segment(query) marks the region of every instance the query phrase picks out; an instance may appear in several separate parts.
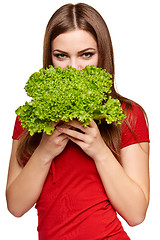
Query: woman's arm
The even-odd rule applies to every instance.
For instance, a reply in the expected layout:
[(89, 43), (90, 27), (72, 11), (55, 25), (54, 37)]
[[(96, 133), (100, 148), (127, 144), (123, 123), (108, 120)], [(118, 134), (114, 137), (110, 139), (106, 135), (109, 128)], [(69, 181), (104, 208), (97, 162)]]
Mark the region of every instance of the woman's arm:
[(149, 202), (149, 143), (143, 143), (139, 144), (134, 144), (127, 147), (121, 150), (121, 164), (117, 161), (109, 149), (107, 149), (105, 156), (100, 156), (94, 161), (102, 181), (107, 194), (113, 206), (120, 215), (127, 221), (130, 226), (134, 226), (140, 224), (145, 218), (145, 217)]
[(57, 129), (62, 132), (66, 134), (71, 140), (77, 144), (94, 160), (95, 164), (100, 176), (103, 183), (104, 188), (111, 203), (117, 212), (127, 221), (129, 225), (133, 226), (139, 224), (144, 220), (149, 201), (149, 143), (136, 144), (126, 147), (121, 150), (121, 162), (118, 162), (110, 150), (106, 145), (103, 140), (96, 124), (93, 120), (88, 127), (84, 127), (79, 123), (75, 121), (72, 121), (67, 124), (73, 127), (81, 129), (80, 130), (84, 133), (80, 133), (70, 129), (66, 129), (59, 127)]
[(47, 174), (51, 163), (51, 161), (46, 163), (41, 159), (39, 155), (38, 150), (36, 150), (24, 168), (21, 168), (18, 164), (16, 157), (16, 152), (18, 145), (19, 141), (17, 140), (13, 140), (12, 153), (11, 152), (10, 164), (9, 168), (7, 185), (6, 192), (6, 196), (8, 209), (14, 216), (19, 217), (20, 217), (26, 212), (34, 205), (40, 194)]
[(19, 217), (28, 211), (36, 202), (39, 197), (41, 192), (52, 161), (56, 156), (62, 152), (66, 145), (68, 140), (64, 134), (60, 134), (56, 129), (53, 134), (50, 136), (43, 134), (40, 144), (35, 151), (24, 168), (21, 168), (18, 163), (16, 157), (16, 153), (19, 142), (19, 140), (13, 140), (13, 144), (12, 149), (8, 174), (8, 178), (6, 190), (6, 196), (8, 209), (14, 216)]

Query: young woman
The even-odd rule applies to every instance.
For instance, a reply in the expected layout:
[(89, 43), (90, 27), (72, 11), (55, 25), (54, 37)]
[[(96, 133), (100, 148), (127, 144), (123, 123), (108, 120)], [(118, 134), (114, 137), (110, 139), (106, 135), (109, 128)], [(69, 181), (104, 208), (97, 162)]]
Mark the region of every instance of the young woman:
[[(112, 96), (119, 99), (127, 117), (120, 126), (108, 125), (104, 121), (98, 126), (93, 119), (86, 128), (76, 120), (61, 124), (53, 123), (56, 129), (51, 136), (44, 134), (36, 134), (32, 137), (22, 127), (17, 117), (13, 135), (13, 143), (6, 190), (6, 196), (9, 211), (16, 217), (20, 217), (36, 204), (38, 215), (38, 231), (40, 240), (60, 240), (64, 239), (75, 240), (93, 240), (100, 239), (123, 240), (129, 239), (116, 215), (117, 211), (131, 227), (141, 223), (145, 218), (149, 200), (149, 138), (145, 112), (138, 104), (119, 95), (112, 86)], [(105, 22), (96, 10), (85, 4), (80, 3), (75, 5), (71, 4), (64, 5), (53, 14), (47, 26), (44, 39), (43, 62), (44, 69), (50, 65), (66, 68), (71, 65), (81, 71), (86, 65), (94, 65), (104, 68), (112, 74), (114, 83), (114, 60), (111, 39)]]

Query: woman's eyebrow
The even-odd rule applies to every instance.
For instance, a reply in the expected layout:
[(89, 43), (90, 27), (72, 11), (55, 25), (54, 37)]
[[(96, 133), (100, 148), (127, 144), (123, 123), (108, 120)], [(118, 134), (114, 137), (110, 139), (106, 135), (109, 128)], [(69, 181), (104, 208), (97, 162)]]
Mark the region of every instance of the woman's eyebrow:
[(68, 53), (64, 51), (59, 49), (56, 49), (51, 52), (55, 53), (53, 52), (59, 52), (65, 54), (66, 54)]
[[(96, 49), (94, 48), (87, 48), (85, 49), (84, 49), (78, 52), (78, 54), (80, 54), (87, 51), (91, 50), (92, 51), (96, 51)], [(66, 54), (68, 53), (64, 51), (59, 49), (55, 49), (51, 52), (55, 53), (53, 52), (59, 52), (65, 54)]]
[(80, 54), (84, 52), (92, 50), (90, 51), (96, 51), (96, 49), (94, 48), (87, 48), (78, 52)]

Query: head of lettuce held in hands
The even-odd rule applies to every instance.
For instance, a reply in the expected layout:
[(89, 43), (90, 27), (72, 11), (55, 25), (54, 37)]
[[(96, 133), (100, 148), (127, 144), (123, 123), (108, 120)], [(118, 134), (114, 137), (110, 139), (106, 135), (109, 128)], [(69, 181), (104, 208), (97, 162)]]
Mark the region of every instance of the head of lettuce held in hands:
[(136, 103), (118, 94), (114, 87), (114, 61), (112, 44), (109, 32), (105, 22), (99, 13), (87, 4), (81, 3), (77, 4), (66, 4), (56, 11), (49, 21), (45, 33), (43, 51), (43, 68), (31, 75), (25, 87), (26, 92), (32, 99), (16, 111), (18, 116), (16, 122), (13, 136), (14, 140), (7, 186), (7, 201), (10, 212), (17, 216), (21, 216), (35, 204), (38, 211), (39, 223), (38, 230), (40, 239), (50, 240), (69, 239), (114, 239), (129, 239), (116, 215), (116, 211), (132, 226), (139, 224), (144, 220), (149, 200), (149, 172), (148, 168), (149, 142), (148, 130), (144, 110)]

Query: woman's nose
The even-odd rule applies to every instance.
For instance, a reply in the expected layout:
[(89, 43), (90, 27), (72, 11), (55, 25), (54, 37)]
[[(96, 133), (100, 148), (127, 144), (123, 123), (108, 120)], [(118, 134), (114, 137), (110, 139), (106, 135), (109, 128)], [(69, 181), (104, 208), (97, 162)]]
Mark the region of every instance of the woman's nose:
[(69, 66), (73, 66), (71, 67), (78, 69), (76, 70), (81, 70), (82, 68), (82, 67), (79, 61), (77, 60), (79, 59), (70, 59), (70, 61), (68, 65)]

